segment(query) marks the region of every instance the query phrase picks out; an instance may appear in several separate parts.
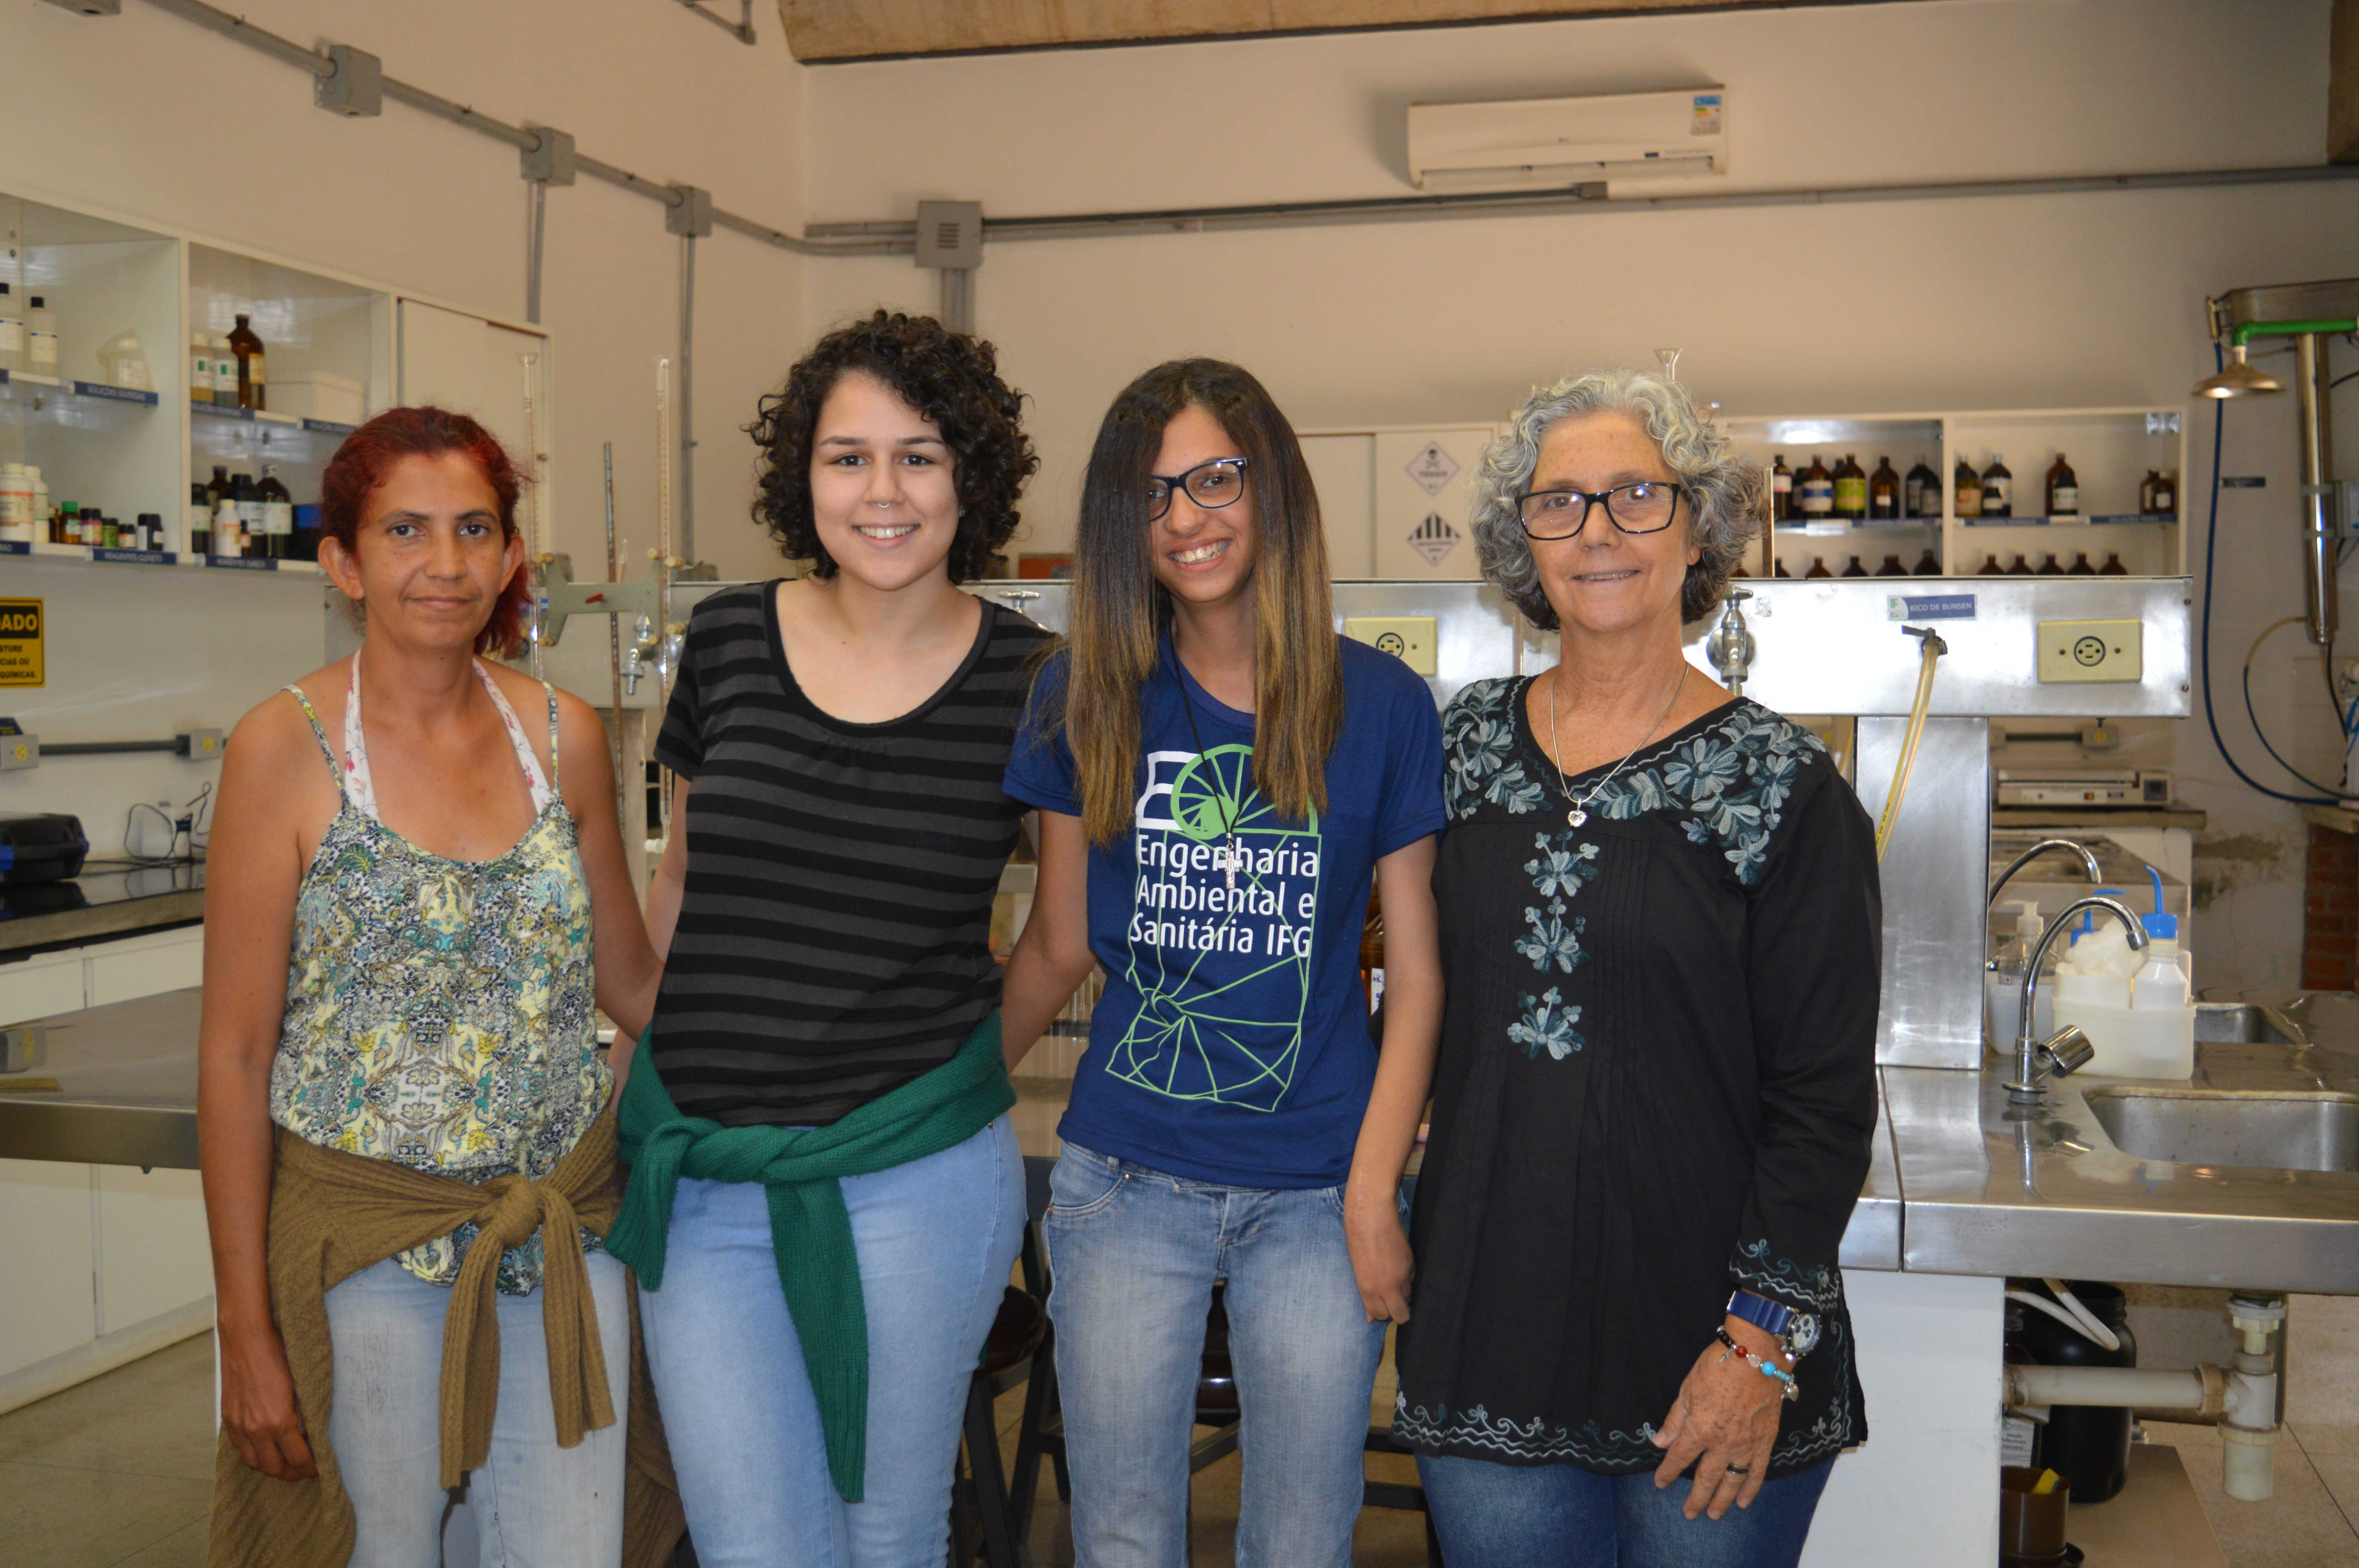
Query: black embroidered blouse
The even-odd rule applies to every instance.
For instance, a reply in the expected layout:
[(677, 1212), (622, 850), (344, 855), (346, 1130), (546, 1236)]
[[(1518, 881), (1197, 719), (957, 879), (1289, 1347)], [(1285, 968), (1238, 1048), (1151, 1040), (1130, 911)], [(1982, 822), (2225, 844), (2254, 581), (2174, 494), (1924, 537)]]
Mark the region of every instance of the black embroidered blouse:
[[(1435, 875), (1447, 992), (1431, 1133), (1415, 1202), (1413, 1320), (1400, 1333), (1395, 1434), (1419, 1452), (1622, 1474), (1654, 1469), (1662, 1454), (1649, 1441), (1738, 1286), (1819, 1316), (1820, 1342), (1799, 1364), (1799, 1400), (1784, 1406), (1770, 1476), (1809, 1468), (1865, 1438), (1865, 1414), (1836, 1255), (1867, 1171), (1875, 1112), (1874, 1047), (1879, 989), (1880, 895), (1870, 822), (1815, 736), (1747, 699), (1728, 704), (1640, 752), (1590, 799), (1582, 827), (1525, 720), (1526, 678), (1483, 681), (1462, 692), (1444, 719), (1449, 817)], [(1576, 798), (1603, 776), (1602, 768), (1569, 781)]]

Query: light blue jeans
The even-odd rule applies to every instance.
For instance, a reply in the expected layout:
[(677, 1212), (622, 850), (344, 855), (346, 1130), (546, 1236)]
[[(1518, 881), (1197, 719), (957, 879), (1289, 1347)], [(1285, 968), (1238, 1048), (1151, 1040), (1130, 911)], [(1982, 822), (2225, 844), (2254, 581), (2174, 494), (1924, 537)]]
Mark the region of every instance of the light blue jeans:
[(1368, 1323), (1344, 1241), (1341, 1189), (1274, 1190), (1225, 1186), (1178, 1178), (1067, 1143), (1054, 1171), (1044, 1234), (1054, 1279), (1050, 1303), (1072, 1488), (1071, 1518), (1077, 1568), (1180, 1568), (1187, 1561), (1188, 1455), (1212, 1286), (1224, 1278), (1231, 1351), (1241, 1410), (1242, 1490), (1234, 1556), (1238, 1568), (1349, 1568), (1353, 1525), (1362, 1505), (1372, 1387), (1386, 1325)]
[(948, 1552), (951, 1492), (964, 1400), (1020, 1246), (1026, 1217), (1022, 1158), (1006, 1116), (954, 1148), (881, 1172), (842, 1179), (860, 1267), (870, 1359), (864, 1500), (843, 1503), (830, 1478), (820, 1417), (780, 1282), (764, 1187), (682, 1179), (674, 1200), (663, 1288), (640, 1293), (645, 1339), (691, 1538), (702, 1568), (940, 1568)]
[[(579, 1568), (620, 1563), (631, 1334), (627, 1276), (622, 1264), (602, 1251), (585, 1259), (617, 1421), (569, 1449), (558, 1447), (542, 1318), (543, 1292), (496, 1298), (501, 1355), (498, 1406), (487, 1463), (470, 1476), (466, 1498), (474, 1517), (480, 1568)], [(449, 1288), (424, 1282), (389, 1258), (329, 1289), (325, 1302), (334, 1357), (334, 1394), (328, 1429), (356, 1516), (357, 1534), (350, 1568), (437, 1568), (451, 1494), (440, 1486), (439, 1390)]]
[[(1565, 1464), (1521, 1466), (1462, 1457), (1420, 1457), (1417, 1462), (1444, 1557), (1452, 1568), (1792, 1568), (1799, 1563), (1818, 1502), (1832, 1473), (1833, 1460), (1767, 1483), (1748, 1507), (1730, 1509), (1718, 1521), (1701, 1514), (1691, 1521), (1682, 1513), (1691, 1483), (1683, 1477), (1658, 1490), (1652, 1473), (1604, 1476)], [(1893, 1561), (1904, 1561), (1908, 1553), (1896, 1541)]]

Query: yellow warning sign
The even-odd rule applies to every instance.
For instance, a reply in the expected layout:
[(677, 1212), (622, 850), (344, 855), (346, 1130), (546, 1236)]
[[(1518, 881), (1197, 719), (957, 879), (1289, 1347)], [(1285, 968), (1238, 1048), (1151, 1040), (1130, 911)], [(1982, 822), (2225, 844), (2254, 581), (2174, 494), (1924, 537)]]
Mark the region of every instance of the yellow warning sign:
[(0, 599), (0, 687), (40, 687), (45, 685), (44, 636), (44, 600), (38, 599)]

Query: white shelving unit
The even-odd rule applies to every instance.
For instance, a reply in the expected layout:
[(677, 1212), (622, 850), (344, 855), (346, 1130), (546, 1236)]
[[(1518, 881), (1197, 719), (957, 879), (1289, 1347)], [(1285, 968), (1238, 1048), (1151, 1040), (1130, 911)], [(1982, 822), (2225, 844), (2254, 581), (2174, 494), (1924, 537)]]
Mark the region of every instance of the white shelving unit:
[[(2185, 534), (2179, 513), (2153, 516), (2138, 512), (2139, 488), (2149, 470), (2176, 474), (2182, 508), (2187, 471), (2185, 411), (2178, 406), (2114, 407), (1907, 414), (1730, 416), (1723, 423), (1740, 451), (1767, 466), (1780, 455), (1798, 474), (1814, 456), (1829, 468), (1848, 456), (1870, 472), (1885, 459), (1903, 476), (1921, 459), (1940, 477), (1940, 515), (1885, 521), (1780, 524), (1772, 533), (1776, 557), (1794, 578), (1805, 575), (1815, 557), (1840, 575), (1855, 555), (1871, 576), (1896, 554), (1902, 567), (1914, 569), (1926, 548), (1933, 549), (1947, 577), (1976, 577), (1993, 556), (2003, 572), (2020, 556), (2036, 571), (2051, 553), (2067, 571), (2084, 555), (2093, 570), (2116, 556), (2126, 576), (2183, 576)], [(1955, 468), (1962, 456), (1979, 474), (1995, 454), (2012, 470), (2015, 515), (2006, 518), (1961, 517), (1956, 511)], [(2060, 451), (2079, 480), (2082, 515), (2052, 518), (2043, 516), (2045, 473)], [(1746, 570), (1762, 570), (1757, 555)]]

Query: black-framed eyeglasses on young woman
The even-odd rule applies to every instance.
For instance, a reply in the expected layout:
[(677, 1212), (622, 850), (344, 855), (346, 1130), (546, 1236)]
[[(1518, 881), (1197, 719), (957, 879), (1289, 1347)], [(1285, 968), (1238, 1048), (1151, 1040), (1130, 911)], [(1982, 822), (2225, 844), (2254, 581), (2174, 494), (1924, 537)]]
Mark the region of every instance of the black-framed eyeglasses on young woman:
[(1593, 507), (1603, 503), (1609, 521), (1625, 535), (1644, 535), (1662, 530), (1672, 522), (1684, 487), (1671, 481), (1636, 481), (1593, 492), (1569, 489), (1533, 492), (1518, 498), (1519, 520), (1528, 538), (1550, 542), (1576, 536), (1584, 529)]
[(1147, 515), (1149, 522), (1158, 520), (1168, 512), (1172, 495), (1182, 488), (1199, 506), (1212, 510), (1232, 504), (1244, 492), (1244, 477), (1250, 460), (1241, 456), (1212, 459), (1175, 476), (1148, 475), (1146, 487)]

